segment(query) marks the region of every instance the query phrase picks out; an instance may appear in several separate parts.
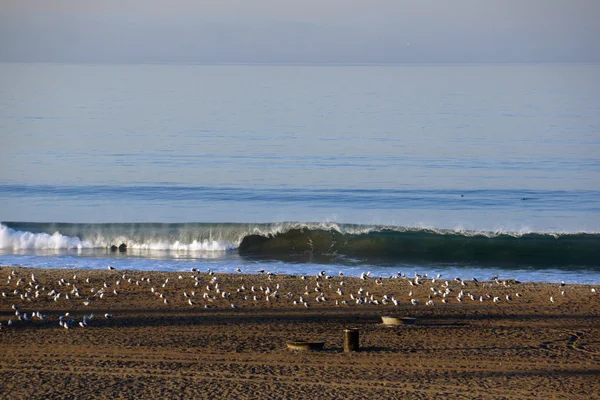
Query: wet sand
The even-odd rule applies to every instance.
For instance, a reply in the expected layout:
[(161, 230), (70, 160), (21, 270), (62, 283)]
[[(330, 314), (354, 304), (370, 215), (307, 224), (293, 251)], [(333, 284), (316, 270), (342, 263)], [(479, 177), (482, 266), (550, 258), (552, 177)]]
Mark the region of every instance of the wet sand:
[[(587, 399), (600, 397), (600, 284), (595, 286), (505, 282), (482, 282), (447, 280), (451, 292), (446, 292), (444, 276), (435, 282), (424, 278), (414, 287), (414, 279), (365, 279), (334, 276), (325, 278), (256, 274), (165, 273), (161, 272), (54, 270), (2, 267), (0, 271), (0, 355), (0, 392), (3, 398), (23, 399), (106, 398), (210, 398), (337, 399), (341, 398), (490, 399)], [(343, 329), (359, 328), (361, 352), (343, 353)], [(323, 351), (298, 352), (286, 349), (286, 342), (296, 340), (325, 341)], [(381, 315), (416, 316), (417, 324), (392, 327), (382, 325)], [(13, 303), (23, 318), (39, 311), (46, 319), (17, 320)], [(60, 315), (67, 322), (72, 319), (70, 330), (59, 325)], [(349, 295), (365, 300), (365, 304), (357, 304)], [(93, 314), (84, 328), (78, 323)], [(298, 303), (301, 295), (310, 306)], [(411, 305), (411, 299), (419, 300), (420, 305)], [(462, 290), (462, 302), (456, 298)], [(400, 303), (394, 306), (392, 296)]]

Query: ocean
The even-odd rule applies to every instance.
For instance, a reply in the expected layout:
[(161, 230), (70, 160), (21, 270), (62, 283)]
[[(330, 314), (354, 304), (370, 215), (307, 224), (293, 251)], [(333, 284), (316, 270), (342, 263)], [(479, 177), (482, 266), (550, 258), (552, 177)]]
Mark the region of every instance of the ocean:
[[(421, 273), (453, 277), (488, 279), (495, 275), (518, 280), (578, 283), (600, 283), (600, 64), (471, 65), (229, 65), (165, 64), (124, 65), (0, 63), (0, 264), (50, 268), (105, 268), (182, 271), (192, 268), (225, 272), (262, 270), (288, 274), (343, 273), (354, 276), (366, 271), (378, 276)], [(110, 248), (126, 244), (125, 252)]]

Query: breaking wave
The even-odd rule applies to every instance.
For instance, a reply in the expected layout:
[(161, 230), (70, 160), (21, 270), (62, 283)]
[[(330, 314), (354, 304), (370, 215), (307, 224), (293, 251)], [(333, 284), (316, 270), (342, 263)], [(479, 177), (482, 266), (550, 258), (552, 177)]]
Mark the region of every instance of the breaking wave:
[(40, 250), (99, 249), (126, 244), (127, 251), (204, 252), (238, 252), (241, 256), (259, 259), (274, 259), (304, 261), (322, 261), (349, 258), (371, 263), (421, 261), (430, 262), (511, 265), (529, 265), (541, 267), (572, 266), (600, 267), (600, 233), (524, 232), (497, 232), (435, 229), (431, 228), (324, 223), (302, 223), (298, 222), (253, 224), (229, 223), (182, 223), (168, 224), (146, 223), (121, 223), (89, 224), (5, 222), (0, 225), (0, 249), (7, 251)]

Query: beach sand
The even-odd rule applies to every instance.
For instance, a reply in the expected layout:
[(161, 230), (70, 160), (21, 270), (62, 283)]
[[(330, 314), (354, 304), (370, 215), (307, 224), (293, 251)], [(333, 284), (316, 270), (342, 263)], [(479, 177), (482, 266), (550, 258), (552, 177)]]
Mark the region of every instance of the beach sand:
[[(430, 289), (445, 291), (443, 278), (434, 283), (422, 277), (420, 285), (412, 286), (409, 279), (366, 279), (343, 277), (324, 278), (258, 274), (228, 274), (144, 272), (140, 271), (52, 270), (4, 267), (0, 268), (0, 289), (6, 297), (0, 297), (0, 397), (13, 399), (122, 398), (390, 399), (583, 399), (600, 398), (600, 284), (595, 294), (589, 285), (501, 282), (449, 281), (448, 305)], [(345, 328), (359, 328), (360, 352), (342, 352)], [(323, 351), (290, 351), (285, 344), (293, 340), (325, 341)], [(380, 322), (383, 315), (415, 316), (416, 325), (385, 326)], [(365, 298), (368, 291), (378, 302), (393, 295), (401, 304), (356, 304), (349, 295)], [(47, 318), (19, 322), (12, 305), (30, 316), (38, 311)], [(74, 319), (70, 330), (59, 325), (59, 317), (68, 312), (64, 320)], [(316, 302), (318, 281), (326, 300)], [(80, 327), (83, 316), (94, 314), (87, 327)], [(310, 307), (292, 304), (302, 295)], [(231, 295), (230, 299), (215, 291), (217, 282), (220, 290)], [(49, 293), (53, 290), (62, 294), (57, 300)], [(412, 298), (421, 301), (416, 307), (409, 303)], [(485, 295), (500, 297), (497, 304)], [(217, 299), (202, 298), (205, 291)], [(464, 294), (460, 303), (456, 298), (462, 289)], [(425, 305), (431, 295), (434, 306)], [(336, 306), (343, 298), (350, 303)], [(77, 286), (79, 298), (72, 292)], [(33, 273), (37, 281), (30, 284)]]

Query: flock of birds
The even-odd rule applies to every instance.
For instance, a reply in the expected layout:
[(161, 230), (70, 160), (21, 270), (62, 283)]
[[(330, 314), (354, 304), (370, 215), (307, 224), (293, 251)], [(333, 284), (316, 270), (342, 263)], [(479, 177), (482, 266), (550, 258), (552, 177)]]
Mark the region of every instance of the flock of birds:
[[(513, 301), (525, 295), (517, 290), (519, 282), (512, 280), (499, 280), (497, 275), (487, 282), (480, 282), (476, 279), (466, 280), (459, 278), (445, 280), (439, 275), (432, 277), (416, 273), (410, 277), (399, 273), (387, 279), (398, 279), (406, 281), (407, 293), (399, 294), (386, 293), (386, 279), (372, 276), (369, 272), (362, 273), (359, 281), (351, 280), (347, 284), (342, 272), (334, 276), (323, 271), (315, 276), (300, 276), (301, 284), (288, 284), (273, 273), (259, 270), (262, 279), (249, 279), (243, 275), (229, 279), (208, 270), (205, 274), (193, 267), (190, 275), (180, 274), (156, 282), (150, 277), (141, 276), (137, 278), (119, 273), (109, 266), (111, 280), (79, 278), (77, 274), (51, 282), (47, 280), (42, 282), (33, 274), (24, 274), (12, 269), (8, 274), (6, 286), (1, 293), (2, 301), (10, 302), (15, 316), (0, 322), (0, 329), (37, 320), (47, 322), (48, 316), (38, 311), (24, 311), (47, 302), (69, 302), (71, 309), (89, 308), (93, 303), (100, 303), (99, 308), (108, 308), (111, 303), (101, 303), (109, 298), (125, 296), (133, 292), (146, 292), (164, 305), (186, 303), (191, 307), (216, 308), (228, 307), (235, 309), (250, 303), (264, 307), (271, 303), (287, 302), (291, 305), (309, 308), (314, 304), (342, 306), (359, 306), (366, 305), (381, 306), (420, 305), (423, 301), (425, 306), (440, 304), (471, 302), (488, 302), (497, 303)], [(91, 325), (96, 317), (92, 312), (76, 319), (69, 311), (58, 317), (58, 325), (66, 330), (75, 327), (85, 328)], [(566, 285), (562, 281), (548, 300), (555, 304), (560, 296), (566, 296)], [(251, 285), (245, 281), (258, 281), (264, 283)], [(104, 319), (112, 319), (112, 314), (104, 313)], [(591, 288), (591, 294), (597, 294), (596, 288)], [(238, 268), (236, 272), (242, 275), (242, 270)]]
[[(50, 282), (41, 283), (33, 272), (28, 278), (21, 276), (13, 269), (7, 277), (7, 290), (1, 292), (2, 299), (11, 299), (18, 302), (25, 303), (25, 305), (19, 305), (13, 302), (11, 306), (15, 316), (4, 322), (0, 322), (0, 329), (14, 325), (16, 322), (23, 323), (31, 322), (36, 320), (47, 321), (47, 315), (39, 311), (26, 312), (25, 308), (33, 302), (51, 301), (55, 302), (81, 299), (82, 306), (89, 306), (94, 298), (102, 299), (108, 293), (107, 289), (110, 285), (105, 282), (100, 288), (92, 287), (89, 291), (92, 295), (84, 297), (82, 292), (78, 287), (79, 281), (77, 275), (73, 275), (72, 283), (61, 277), (56, 283), (59, 288), (50, 288)], [(95, 317), (93, 313), (83, 316), (80, 321), (74, 319), (69, 311), (58, 317), (59, 326), (69, 329), (75, 326), (87, 327)], [(111, 314), (105, 313), (104, 318), (108, 319), (113, 318)], [(116, 296), (119, 292), (115, 289), (111, 292)], [(91, 279), (87, 277), (84, 281), (89, 284)]]

